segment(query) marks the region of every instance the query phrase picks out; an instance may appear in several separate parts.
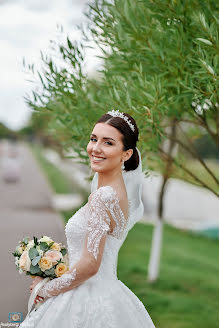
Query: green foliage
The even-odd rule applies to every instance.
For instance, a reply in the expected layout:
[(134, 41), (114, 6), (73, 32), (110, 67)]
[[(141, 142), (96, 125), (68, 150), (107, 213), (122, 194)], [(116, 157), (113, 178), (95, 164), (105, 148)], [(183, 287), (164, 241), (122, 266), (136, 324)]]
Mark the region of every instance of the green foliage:
[(34, 246), (33, 248), (30, 248), (29, 251), (29, 257), (31, 260), (38, 256), (39, 255), (37, 250)]
[(38, 245), (38, 241), (37, 237), (34, 236), (33, 238), (35, 246), (36, 245), (37, 246)]
[(56, 277), (55, 272), (55, 268), (50, 268), (52, 269), (46, 270), (43, 272), (48, 276), (52, 276), (52, 274), (55, 278)]
[(66, 249), (62, 248), (64, 249), (60, 249), (62, 250), (60, 251), (63, 256), (65, 256), (67, 252)]
[(3, 138), (1, 139), (5, 138), (16, 137), (16, 132), (15, 132), (11, 130), (2, 123), (0, 123), (0, 139)]
[(31, 262), (33, 266), (36, 266), (40, 260), (41, 258), (40, 254), (39, 256), (35, 257)]
[(39, 245), (40, 245), (40, 249), (43, 251), (47, 251), (49, 248), (48, 244), (45, 242), (40, 242)]
[(203, 158), (217, 158), (218, 161), (219, 159), (219, 147), (217, 147), (210, 137), (208, 136), (210, 135), (203, 135), (202, 137), (196, 140), (195, 139), (195, 144), (200, 156)]
[(38, 265), (33, 266), (31, 263), (30, 268), (30, 274), (33, 275), (38, 274), (39, 276), (39, 273), (41, 270)]
[[(86, 147), (92, 127), (100, 115), (113, 108), (133, 115), (140, 130), (140, 137), (138, 146), (142, 152), (143, 164), (145, 169), (147, 164), (146, 158), (155, 158), (158, 162), (163, 160), (160, 155), (160, 149), (163, 141), (169, 137), (165, 129), (173, 120), (177, 123), (186, 122), (185, 133), (190, 139), (194, 136), (198, 138), (207, 133), (215, 144), (219, 147), (219, 103), (218, 94), (219, 72), (218, 57), (219, 49), (218, 30), (219, 26), (218, 3), (210, 0), (204, 2), (197, 0), (188, 1), (158, 0), (143, 1), (137, 0), (116, 0), (112, 1), (96, 0), (89, 6), (86, 14), (89, 20), (88, 32), (84, 32), (84, 43), (72, 42), (68, 36), (64, 42), (53, 42), (53, 48), (61, 63), (58, 68), (54, 58), (42, 55), (43, 70), (36, 73), (42, 86), (42, 92), (33, 91), (32, 96), (25, 98), (32, 109), (50, 115), (49, 128), (67, 150), (73, 148), (83, 161), (87, 162)], [(102, 52), (103, 64), (99, 71), (100, 79), (90, 79), (84, 72), (86, 47), (90, 46), (89, 39), (93, 39)], [(182, 168), (180, 155), (174, 162), (176, 166)], [(186, 145), (181, 143), (181, 147)]]

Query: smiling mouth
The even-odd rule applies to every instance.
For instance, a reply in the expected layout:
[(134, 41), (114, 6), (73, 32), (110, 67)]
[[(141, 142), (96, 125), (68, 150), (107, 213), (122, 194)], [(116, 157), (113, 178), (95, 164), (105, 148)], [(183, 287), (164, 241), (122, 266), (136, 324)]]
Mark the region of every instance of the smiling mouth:
[(106, 159), (102, 157), (97, 157), (92, 155), (92, 161), (99, 162), (103, 161), (104, 160)]

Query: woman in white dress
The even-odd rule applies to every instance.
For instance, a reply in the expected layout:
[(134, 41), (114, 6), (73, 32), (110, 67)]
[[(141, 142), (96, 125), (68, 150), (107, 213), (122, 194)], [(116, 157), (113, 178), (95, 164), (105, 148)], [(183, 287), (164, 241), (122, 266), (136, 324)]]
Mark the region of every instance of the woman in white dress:
[[(138, 139), (138, 130), (135, 120), (128, 114), (113, 110), (102, 116), (95, 125), (91, 134), (87, 149), (92, 169), (95, 173), (88, 202), (71, 217), (66, 225), (65, 231), (67, 240), (69, 261), (69, 271), (60, 277), (47, 282), (40, 290), (34, 302), (44, 300), (42, 304), (31, 312), (19, 327), (49, 328), (156, 328), (143, 304), (135, 294), (123, 283), (117, 277), (117, 263), (119, 250), (127, 236), (128, 232), (143, 215), (143, 204), (141, 198), (143, 177), (140, 153), (136, 147)], [(43, 278), (35, 277), (30, 287), (31, 291)]]

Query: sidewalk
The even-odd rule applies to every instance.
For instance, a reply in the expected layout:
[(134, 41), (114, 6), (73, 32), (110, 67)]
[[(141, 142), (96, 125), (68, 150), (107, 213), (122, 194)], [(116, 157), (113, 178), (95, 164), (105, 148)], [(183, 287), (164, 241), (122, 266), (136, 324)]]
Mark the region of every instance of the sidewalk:
[[(47, 178), (43, 175), (30, 150), (25, 144), (19, 144), (18, 149), (20, 156), (21, 165), (20, 176), (20, 180), (15, 183), (5, 183), (2, 177), (3, 173), (0, 169), (0, 206), (1, 248), (2, 252), (1, 261), (1, 278), (0, 282), (1, 298), (0, 320), (4, 323), (8, 322), (8, 312), (22, 312), (25, 318), (27, 311), (27, 305), (29, 297), (29, 287), (32, 279), (22, 274), (20, 275), (15, 265), (12, 253), (20, 240), (26, 235), (31, 237), (35, 236), (39, 237), (44, 234), (50, 236), (55, 240), (62, 242), (66, 245), (66, 240), (64, 232), (64, 222), (60, 215), (52, 209), (52, 190), (48, 183)], [(0, 153), (0, 163), (2, 159), (2, 153)]]

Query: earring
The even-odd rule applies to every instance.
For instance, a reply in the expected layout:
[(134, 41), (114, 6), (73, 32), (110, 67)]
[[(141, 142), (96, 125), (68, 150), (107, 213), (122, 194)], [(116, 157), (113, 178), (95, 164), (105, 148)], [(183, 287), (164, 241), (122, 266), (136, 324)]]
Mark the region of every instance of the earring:
[(123, 163), (121, 167), (123, 171), (125, 168), (124, 161), (121, 163)]

